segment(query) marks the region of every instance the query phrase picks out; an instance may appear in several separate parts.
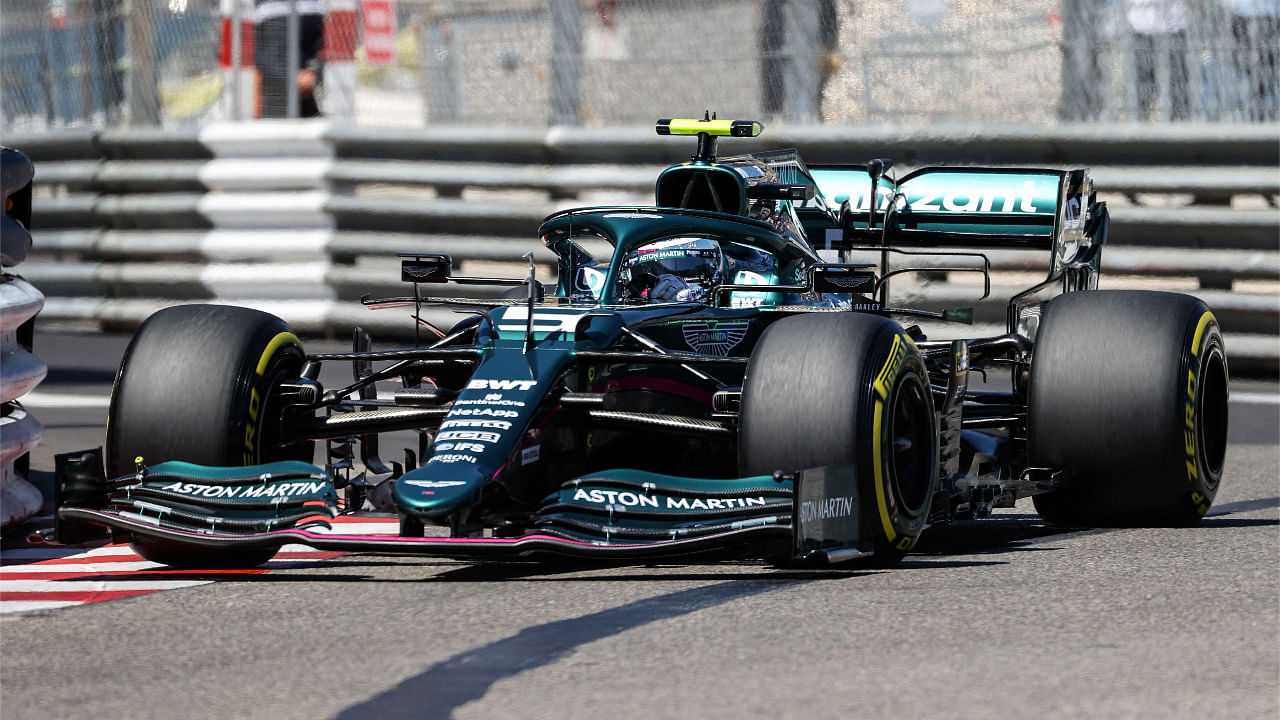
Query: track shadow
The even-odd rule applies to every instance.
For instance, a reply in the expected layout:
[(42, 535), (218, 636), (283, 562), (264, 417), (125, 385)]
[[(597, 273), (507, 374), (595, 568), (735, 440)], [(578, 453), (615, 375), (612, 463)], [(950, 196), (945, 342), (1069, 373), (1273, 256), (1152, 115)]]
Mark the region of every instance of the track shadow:
[[(931, 528), (923, 534), (912, 556), (938, 556), (1052, 551), (1056, 548), (1034, 542), (1042, 539), (1084, 533), (1098, 533), (1111, 532), (1122, 528), (1069, 527), (1050, 525), (1034, 514), (1014, 514), (1008, 513), (981, 520), (958, 521), (947, 526)], [(1198, 523), (1186, 529), (1273, 526), (1280, 525), (1280, 518), (1234, 518), (1230, 516), (1248, 512), (1280, 508), (1280, 496), (1227, 503), (1215, 507)]]
[(481, 566), (463, 567), (423, 579), (424, 582), (459, 582), (463, 583), (527, 581), (574, 582), (638, 582), (671, 581), (715, 582), (720, 581), (784, 582), (836, 580), (868, 575), (871, 571), (847, 569), (813, 569), (803, 570), (770, 568), (756, 563), (752, 571), (734, 572), (699, 572), (695, 566), (629, 567), (629, 572), (605, 575), (577, 575), (559, 576), (568, 573), (602, 570), (601, 566), (584, 566), (573, 568), (505, 567)]
[(1269, 526), (1276, 526), (1280, 525), (1280, 519), (1252, 519), (1242, 518), (1236, 519), (1235, 518), (1206, 518), (1201, 521), (1199, 527), (1222, 528), (1236, 528)]
[(1220, 516), (1260, 510), (1275, 509), (1280, 509), (1280, 497), (1271, 497), (1244, 501), (1240, 501), (1214, 506), (1206, 516), (1204, 520), (1211, 520)]
[(648, 598), (591, 614), (527, 628), (514, 635), (472, 650), (465, 651), (431, 666), (424, 672), (337, 715), (341, 719), (449, 718), (460, 707), (484, 696), (496, 682), (560, 661), (581, 646), (656, 622), (681, 616), (781, 588), (794, 587), (807, 581), (761, 581), (758, 577), (752, 581), (729, 581)]
[(947, 560), (935, 560), (925, 556), (910, 555), (892, 569), (893, 571), (904, 570), (927, 570), (984, 567), (1005, 565), (1010, 564), (1006, 561), (969, 561)]
[(1067, 535), (1083, 531), (1079, 528), (1065, 528), (1048, 525), (1034, 515), (1001, 515), (992, 519), (961, 521), (945, 526), (931, 528), (923, 534), (915, 549), (915, 554), (938, 556), (1050, 551), (1054, 548), (1031, 544), (1036, 540), (1061, 535)]

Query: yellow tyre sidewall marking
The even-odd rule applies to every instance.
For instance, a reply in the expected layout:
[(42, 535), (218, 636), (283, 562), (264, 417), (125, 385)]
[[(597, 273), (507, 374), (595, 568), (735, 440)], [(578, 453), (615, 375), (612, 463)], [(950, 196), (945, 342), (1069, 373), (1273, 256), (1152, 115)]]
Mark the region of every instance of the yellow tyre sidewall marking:
[(1205, 496), (1198, 489), (1201, 484), (1197, 451), (1199, 443), (1199, 429), (1196, 420), (1199, 396), (1199, 356), (1205, 332), (1210, 326), (1216, 324), (1216, 319), (1212, 312), (1206, 310), (1199, 319), (1191, 342), (1191, 355), (1192, 361), (1188, 370), (1184, 403), (1184, 448), (1186, 455), (1186, 470), (1187, 480), (1193, 489), (1190, 497), (1198, 514), (1203, 516), (1208, 510), (1210, 505)]
[(1204, 332), (1211, 322), (1216, 324), (1216, 319), (1211, 311), (1205, 311), (1198, 322), (1193, 338), (1191, 350), (1193, 356), (1198, 356), (1201, 340)]
[[(900, 369), (906, 357), (906, 346), (901, 335), (895, 333), (887, 360), (877, 375), (873, 386), (875, 393), (873, 417), (872, 448), (873, 473), (877, 507), (886, 542), (894, 546), (898, 536), (894, 528), (888, 507), (883, 448), (885, 443), (884, 426), (884, 408)], [(915, 541), (909, 537), (904, 537), (898, 549), (908, 549)]]
[(264, 375), (269, 364), (271, 358), (280, 347), (287, 344), (293, 345), (301, 349), (302, 345), (298, 338), (292, 332), (281, 332), (273, 337), (264, 350), (256, 366), (256, 374), (260, 377)]

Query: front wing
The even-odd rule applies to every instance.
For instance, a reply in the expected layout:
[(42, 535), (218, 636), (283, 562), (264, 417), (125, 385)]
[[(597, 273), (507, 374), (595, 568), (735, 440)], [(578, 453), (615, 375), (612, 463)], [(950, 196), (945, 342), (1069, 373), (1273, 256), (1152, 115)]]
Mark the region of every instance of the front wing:
[[(615, 471), (572, 479), (548, 499), (531, 532), (520, 537), (411, 537), (395, 535), (345, 535), (328, 532), (328, 521), (337, 513), (336, 496), (321, 469), (300, 462), (238, 468), (212, 468), (181, 463), (163, 463), (130, 476), (106, 481), (92, 451), (73, 455), (78, 462), (59, 462), (54, 540), (71, 544), (108, 529), (119, 539), (154, 539), (202, 548), (246, 549), (301, 544), (318, 550), (478, 560), (522, 560), (552, 556), (601, 561), (636, 561), (692, 555), (727, 555), (759, 557), (785, 563), (834, 564), (871, 555), (871, 537), (864, 530), (853, 468), (847, 465), (816, 468), (776, 477), (729, 480), (683, 478), (630, 471)], [(677, 511), (658, 513), (613, 502), (595, 508), (601, 495), (614, 501), (630, 493), (601, 489), (638, 483), (649, 498), (663, 499)], [(743, 491), (770, 496), (756, 508), (724, 498), (742, 496)], [(763, 479), (775, 486), (761, 487)]]

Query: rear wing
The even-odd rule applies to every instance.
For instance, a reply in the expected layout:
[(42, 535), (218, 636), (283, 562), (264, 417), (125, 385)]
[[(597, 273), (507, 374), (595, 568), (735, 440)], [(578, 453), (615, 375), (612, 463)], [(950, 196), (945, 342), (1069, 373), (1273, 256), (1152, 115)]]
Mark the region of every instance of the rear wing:
[(810, 166), (807, 172), (829, 207), (840, 207), (838, 228), (817, 217), (826, 213), (800, 211), (811, 241), (817, 248), (840, 249), (871, 245), (961, 246), (975, 248), (1023, 247), (1055, 250), (1055, 256), (1072, 257), (1087, 246), (1105, 243), (1105, 231), (1096, 233), (1105, 210), (1097, 204), (1092, 182), (1086, 170), (927, 167), (914, 171), (899, 179), (883, 176), (877, 179), (872, 205), (872, 180), (866, 165)]

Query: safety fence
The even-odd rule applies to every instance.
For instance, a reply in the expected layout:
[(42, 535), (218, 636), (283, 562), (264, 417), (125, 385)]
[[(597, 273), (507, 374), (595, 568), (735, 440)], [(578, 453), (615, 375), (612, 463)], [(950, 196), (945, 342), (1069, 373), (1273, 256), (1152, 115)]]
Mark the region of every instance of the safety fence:
[(42, 435), (41, 423), (26, 411), (19, 399), (36, 387), (45, 378), (46, 366), (33, 353), (33, 319), (41, 309), (44, 298), (36, 288), (16, 274), (15, 267), (26, 259), (31, 246), (31, 237), (27, 229), (30, 218), (33, 166), (23, 153), (7, 148), (0, 148), (0, 203), (4, 204), (0, 217), (0, 324), (0, 531), (7, 531), (28, 518), (40, 509), (43, 499), (40, 491), (27, 481), (29, 452), (37, 445)]
[(242, 120), (278, 111), (259, 90), (285, 62), (283, 44), (256, 17), (268, 5), (297, 7), (306, 16), (322, 5), (325, 17), (320, 108), (328, 117), (367, 126), (496, 125), (542, 126), (572, 124), (609, 127), (644, 122), (655, 112), (679, 116), (709, 108), (727, 115), (841, 124), (982, 122), (993, 120), (1044, 125), (1061, 120), (1254, 122), (1277, 119), (1280, 9), (1274, 1), (1230, 2), (1223, 0), (1020, 0), (1014, 3), (959, 0), (322, 0), (40, 0), (12, 0), (0, 9), (0, 124), (17, 129), (60, 127), (200, 127), (218, 120)]
[[(541, 218), (560, 208), (602, 204), (651, 204), (654, 179), (664, 164), (688, 159), (688, 144), (654, 135), (651, 128), (456, 129), (374, 130), (310, 121), (272, 123), (224, 124), (187, 132), (153, 130), (71, 131), (20, 138), (27, 153), (39, 161), (33, 219), (37, 239), (25, 275), (48, 296), (42, 319), (92, 323), (103, 328), (133, 328), (158, 307), (180, 302), (217, 301), (258, 307), (279, 314), (301, 332), (342, 335), (356, 324), (402, 339), (413, 334), (407, 311), (367, 311), (357, 301), (362, 294), (402, 295), (394, 252), (447, 252), (463, 272), (490, 273), (490, 263), (512, 262), (531, 249), (549, 280), (552, 256), (534, 235)], [(1280, 126), (1271, 125), (1077, 125), (1054, 128), (942, 126), (915, 131), (827, 126), (770, 130), (769, 147), (795, 146), (805, 158), (837, 163), (893, 156), (901, 165), (968, 164), (1093, 167), (1096, 188), (1112, 207), (1111, 244), (1104, 253), (1102, 287), (1143, 287), (1191, 292), (1213, 307), (1226, 331), (1233, 370), (1280, 370), (1280, 209)], [(992, 298), (981, 302), (969, 273), (924, 272), (893, 287), (904, 305), (975, 306), (976, 334), (1001, 331), (1007, 297), (1042, 277), (1048, 258), (1027, 250), (989, 252), (994, 272)], [(750, 150), (762, 141), (723, 140), (722, 153)], [(446, 326), (454, 321), (448, 310), (432, 310), (427, 318)], [(461, 285), (450, 291), (484, 293), (485, 289)], [(525, 274), (514, 264), (505, 269), (512, 277)]]

